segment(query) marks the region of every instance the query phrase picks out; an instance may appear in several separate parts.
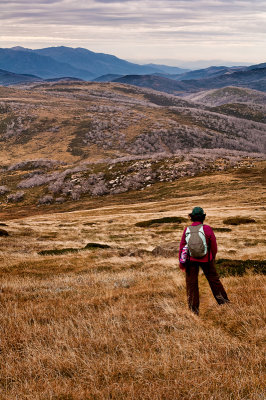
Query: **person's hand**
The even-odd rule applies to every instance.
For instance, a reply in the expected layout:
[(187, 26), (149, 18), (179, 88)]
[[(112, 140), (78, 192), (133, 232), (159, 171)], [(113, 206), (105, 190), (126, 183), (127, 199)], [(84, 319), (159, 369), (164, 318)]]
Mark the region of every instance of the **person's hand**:
[(179, 262), (179, 266), (182, 271), (185, 271), (186, 268), (185, 268), (184, 264), (180, 263)]

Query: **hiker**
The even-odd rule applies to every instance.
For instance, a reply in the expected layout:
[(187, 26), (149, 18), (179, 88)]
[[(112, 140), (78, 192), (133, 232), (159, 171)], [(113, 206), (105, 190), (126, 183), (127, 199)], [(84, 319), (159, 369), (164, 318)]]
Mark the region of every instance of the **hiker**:
[(216, 238), (211, 227), (207, 225), (203, 225), (206, 215), (201, 207), (195, 207), (189, 215), (192, 222), (190, 226), (185, 228), (180, 244), (179, 254), (180, 268), (186, 272), (186, 284), (188, 303), (189, 308), (196, 314), (199, 315), (199, 296), (198, 279), (199, 267), (201, 267), (208, 281), (213, 294), (216, 300), (219, 305), (229, 302), (227, 295), (217, 273), (214, 263), (217, 251), (217, 247)]

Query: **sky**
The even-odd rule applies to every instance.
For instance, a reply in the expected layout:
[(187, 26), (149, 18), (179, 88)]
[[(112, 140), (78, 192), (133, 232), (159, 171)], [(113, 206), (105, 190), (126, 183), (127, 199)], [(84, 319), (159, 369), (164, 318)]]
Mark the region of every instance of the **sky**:
[(34, 49), (53, 46), (60, 46), (83, 47), (93, 51), (113, 54), (121, 58), (141, 63), (152, 62), (159, 62), (171, 65), (180, 65), (183, 61), (190, 62), (198, 60), (219, 60), (240, 62), (253, 64), (266, 61), (266, 0), (79, 0), (0, 0), (0, 47), (22, 46)]

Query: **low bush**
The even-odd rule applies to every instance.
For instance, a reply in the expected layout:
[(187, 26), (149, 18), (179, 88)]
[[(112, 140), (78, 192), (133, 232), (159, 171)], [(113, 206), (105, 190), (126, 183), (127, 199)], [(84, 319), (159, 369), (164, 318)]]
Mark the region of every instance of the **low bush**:
[(43, 205), (49, 204), (53, 203), (54, 199), (52, 195), (46, 195), (44, 196), (40, 198), (39, 197), (38, 204)]
[(153, 225), (171, 223), (177, 223), (179, 224), (186, 221), (186, 219), (182, 217), (162, 217), (164, 218), (155, 219), (144, 221), (139, 222), (135, 224), (135, 226), (140, 227), (149, 227)]
[(223, 220), (223, 223), (229, 225), (238, 225), (243, 224), (256, 223), (256, 220), (252, 218), (246, 217), (241, 217), (235, 216), (237, 217), (230, 217)]
[(5, 186), (0, 186), (0, 195), (7, 194), (5, 193), (9, 192), (9, 189)]
[(247, 271), (248, 270), (250, 270), (255, 273), (266, 274), (266, 262), (265, 260), (259, 261), (261, 260), (237, 260), (223, 259), (219, 259), (216, 263), (217, 271), (219, 272), (220, 276), (240, 276), (244, 275)]
[(24, 198), (25, 193), (22, 191), (18, 192), (17, 192), (13, 194), (8, 195), (7, 197), (7, 201), (13, 203), (15, 203), (23, 200)]
[(0, 236), (5, 236), (5, 237), (9, 236), (9, 234), (6, 230), (0, 229)]

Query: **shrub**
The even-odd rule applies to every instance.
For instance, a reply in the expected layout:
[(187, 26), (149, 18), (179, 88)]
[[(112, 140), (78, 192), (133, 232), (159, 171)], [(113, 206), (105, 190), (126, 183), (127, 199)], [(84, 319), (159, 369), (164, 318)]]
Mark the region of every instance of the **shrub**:
[(229, 225), (238, 225), (243, 224), (256, 223), (256, 220), (251, 218), (245, 217), (230, 217), (223, 220), (223, 223)]
[(15, 203), (23, 200), (24, 198), (25, 192), (21, 191), (19, 192), (17, 192), (13, 194), (8, 195), (7, 197), (7, 201), (10, 202), (11, 202)]
[(9, 236), (9, 234), (6, 230), (2, 229), (0, 229), (0, 236), (5, 236), (5, 237)]
[(46, 195), (42, 197), (38, 200), (38, 204), (50, 204), (52, 203), (54, 199), (52, 195)]
[(0, 186), (0, 195), (7, 194), (5, 193), (9, 192), (9, 189), (5, 186)]
[(182, 217), (164, 217), (164, 218), (148, 220), (146, 221), (142, 221), (135, 224), (135, 226), (140, 227), (149, 227), (153, 225), (169, 223), (181, 223), (186, 221), (186, 219)]
[(67, 200), (63, 197), (59, 197), (55, 199), (55, 202), (58, 203), (62, 203), (66, 201)]
[(95, 185), (91, 190), (91, 194), (94, 196), (102, 196), (109, 193), (109, 191), (104, 181), (102, 181)]

